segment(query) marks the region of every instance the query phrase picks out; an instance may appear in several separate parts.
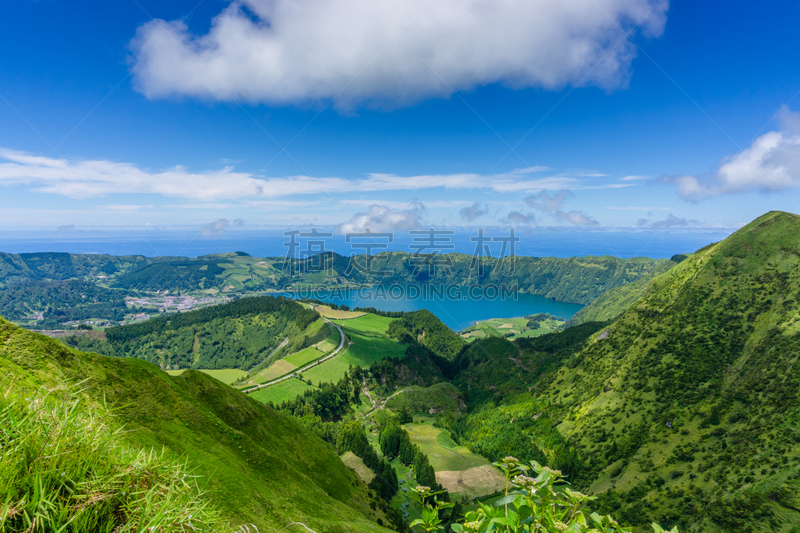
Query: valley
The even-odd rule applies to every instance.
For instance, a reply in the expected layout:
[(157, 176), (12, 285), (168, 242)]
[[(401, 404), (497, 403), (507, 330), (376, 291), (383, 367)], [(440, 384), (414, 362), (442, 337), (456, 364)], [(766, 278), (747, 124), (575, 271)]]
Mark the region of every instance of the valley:
[[(649, 274), (600, 292), (571, 318), (536, 312), (515, 318), (492, 317), (457, 333), (429, 310), (398, 311), (347, 307), (337, 302), (254, 295), (182, 312), (157, 314), (145, 321), (98, 330), (65, 330), (50, 338), (0, 320), (0, 363), (7, 389), (20, 399), (43, 387), (57, 390), (84, 387), (75, 394), (93, 414), (115, 405), (109, 428), (127, 428), (123, 442), (139, 450), (162, 445), (171, 458), (183, 457), (212, 490), (199, 496), (211, 506), (210, 518), (277, 531), (294, 519), (320, 531), (419, 531), (409, 525), (429, 513), (414, 495), (417, 485), (440, 491), (453, 506), (438, 510), (443, 524), (457, 524), (463, 514), (502, 500), (506, 487), (505, 462), (543, 465), (564, 475), (573, 490), (592, 495), (591, 509), (614, 518), (635, 533), (649, 531), (653, 522), (688, 533), (791, 532), (800, 526), (800, 437), (795, 424), (800, 405), (796, 355), (800, 290), (800, 216), (772, 211), (720, 242), (673, 261), (653, 264)], [(243, 271), (248, 258), (234, 254), (226, 259)], [(142, 273), (128, 280), (152, 288)], [(149, 265), (164, 274), (163, 261)]]

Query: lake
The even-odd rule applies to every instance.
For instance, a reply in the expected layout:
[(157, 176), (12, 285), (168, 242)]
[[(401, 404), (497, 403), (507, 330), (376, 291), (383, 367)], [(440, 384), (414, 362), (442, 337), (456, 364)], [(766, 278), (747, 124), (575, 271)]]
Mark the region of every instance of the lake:
[(568, 320), (584, 306), (554, 301), (541, 296), (518, 293), (500, 294), (495, 290), (472, 287), (429, 285), (380, 285), (360, 289), (285, 293), (286, 296), (294, 298), (312, 298), (339, 305), (344, 304), (351, 308), (362, 307), (373, 307), (382, 311), (414, 311), (427, 308), (454, 331), (461, 331), (479, 321), (494, 318), (505, 318), (520, 317), (545, 312)]

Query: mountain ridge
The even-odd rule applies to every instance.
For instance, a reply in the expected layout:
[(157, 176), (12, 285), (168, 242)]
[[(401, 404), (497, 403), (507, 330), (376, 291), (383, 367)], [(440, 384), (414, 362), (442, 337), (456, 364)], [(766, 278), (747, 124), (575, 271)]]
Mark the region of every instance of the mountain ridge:
[(52, 339), (22, 329), (0, 318), (0, 372), (7, 378), (30, 389), (51, 388), (65, 385), (80, 386), (87, 400), (97, 407), (112, 406), (115, 420), (127, 429), (123, 434), (127, 443), (147, 449), (166, 447), (173, 457), (182, 457), (211, 490), (210, 498), (228, 519), (232, 529), (244, 524), (255, 524), (263, 531), (277, 531), (293, 520), (300, 521), (317, 528), (332, 528), (337, 531), (387, 531), (375, 523), (386, 518), (382, 511), (370, 509), (369, 504), (378, 505), (354, 473), (343, 465), (333, 449), (300, 425), (241, 393), (197, 371), (189, 371), (173, 378), (145, 360), (116, 358), (77, 352)]

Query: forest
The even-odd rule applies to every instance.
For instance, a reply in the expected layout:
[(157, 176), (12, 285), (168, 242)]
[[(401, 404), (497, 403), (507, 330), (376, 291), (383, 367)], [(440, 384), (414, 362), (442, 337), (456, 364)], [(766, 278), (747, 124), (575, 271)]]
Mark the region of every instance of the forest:
[(320, 319), (317, 313), (291, 300), (266, 296), (243, 298), (224, 304), (183, 313), (164, 315), (139, 323), (106, 329), (106, 344), (99, 342), (82, 341), (81, 348), (119, 357), (138, 357), (157, 364), (163, 368), (207, 368), (211, 369), (232, 368), (249, 369), (264, 361), (283, 343), (285, 354), (304, 348), (310, 338), (306, 333), (310, 325)]

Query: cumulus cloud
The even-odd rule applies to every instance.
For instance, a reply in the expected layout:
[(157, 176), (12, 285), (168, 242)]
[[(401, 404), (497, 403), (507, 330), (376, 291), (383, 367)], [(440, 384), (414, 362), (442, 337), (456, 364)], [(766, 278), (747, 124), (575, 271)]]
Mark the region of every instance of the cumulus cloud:
[(243, 227), (244, 225), (244, 221), (241, 219), (235, 219), (233, 222), (233, 226), (238, 227)]
[(568, 222), (575, 225), (586, 226), (595, 226), (599, 225), (598, 221), (590, 217), (582, 212), (573, 210), (574, 211), (564, 212), (559, 210), (555, 212), (555, 214), (559, 221)]
[(564, 204), (575, 196), (573, 192), (566, 189), (562, 189), (550, 195), (545, 189), (536, 194), (525, 198), (526, 204), (539, 211), (555, 217), (560, 222), (566, 222), (574, 225), (587, 226), (595, 226), (599, 224), (596, 220), (581, 212), (574, 210), (566, 212), (561, 209)]
[(230, 222), (226, 219), (218, 219), (208, 224), (202, 228), (201, 233), (202, 237), (206, 237), (219, 236), (224, 235), (225, 232), (230, 225)]
[(454, 90), (468, 90), (483, 84), (500, 83), (514, 88), (531, 87), (557, 89), (569, 84), (595, 85), (608, 90), (626, 86), (636, 49), (633, 41), (637, 28), (648, 37), (662, 34), (669, 2), (654, 0), (511, 0), (489, 3), (482, 0), (378, 0), (235, 0), (213, 19), (208, 34), (194, 35), (182, 21), (155, 20), (140, 26), (130, 46), (135, 88), (151, 98), (179, 95), (218, 100), (241, 99), (279, 105), (337, 98), (337, 105), (344, 107), (366, 104), (395, 107), (431, 97), (448, 97)]
[(567, 200), (574, 197), (574, 194), (571, 190), (563, 189), (550, 196), (546, 190), (541, 191), (535, 195), (525, 198), (525, 202), (530, 206), (545, 213), (552, 213), (558, 211)]
[(777, 191), (800, 186), (800, 114), (791, 111), (784, 106), (779, 113), (779, 130), (767, 133), (759, 137), (747, 148), (735, 155), (728, 157), (713, 174), (697, 176), (688, 175), (664, 176), (659, 181), (674, 184), (679, 195), (692, 202), (697, 202), (714, 196), (757, 191)]
[(431, 189), (435, 188), (456, 189), (486, 189), (504, 193), (559, 188), (575, 185), (578, 180), (571, 177), (553, 176), (531, 179), (531, 174), (541, 171), (545, 167), (532, 167), (486, 176), (474, 173), (434, 175), (399, 176), (392, 174), (372, 173), (361, 179), (297, 176), (263, 178), (228, 167), (218, 170), (191, 172), (181, 165), (160, 172), (142, 169), (131, 163), (102, 160), (70, 160), (50, 158), (4, 148), (0, 148), (0, 184), (30, 182), (36, 191), (82, 199), (117, 193), (144, 193), (210, 202), (216, 200), (239, 198), (275, 198), (294, 195), (322, 194), (327, 195), (342, 193)]
[(375, 232), (391, 232), (417, 229), (422, 227), (421, 217), (425, 213), (426, 209), (422, 202), (415, 200), (412, 204), (411, 208), (403, 210), (394, 209), (383, 205), (374, 204), (366, 211), (355, 214), (350, 221), (336, 226), (335, 233), (340, 234), (370, 231)]
[(637, 225), (641, 227), (647, 227), (655, 229), (667, 229), (675, 227), (680, 227), (697, 226), (701, 224), (700, 221), (694, 220), (688, 220), (685, 218), (681, 218), (677, 217), (670, 213), (664, 220), (650, 222), (650, 219), (639, 219)]
[(524, 214), (518, 211), (510, 211), (506, 217), (505, 222), (513, 226), (534, 226), (537, 224), (535, 215), (531, 213), (532, 214)]
[(460, 216), (465, 220), (471, 222), (480, 217), (487, 214), (489, 210), (487, 204), (482, 205), (478, 202), (475, 202), (472, 206), (465, 207), (460, 210)]

